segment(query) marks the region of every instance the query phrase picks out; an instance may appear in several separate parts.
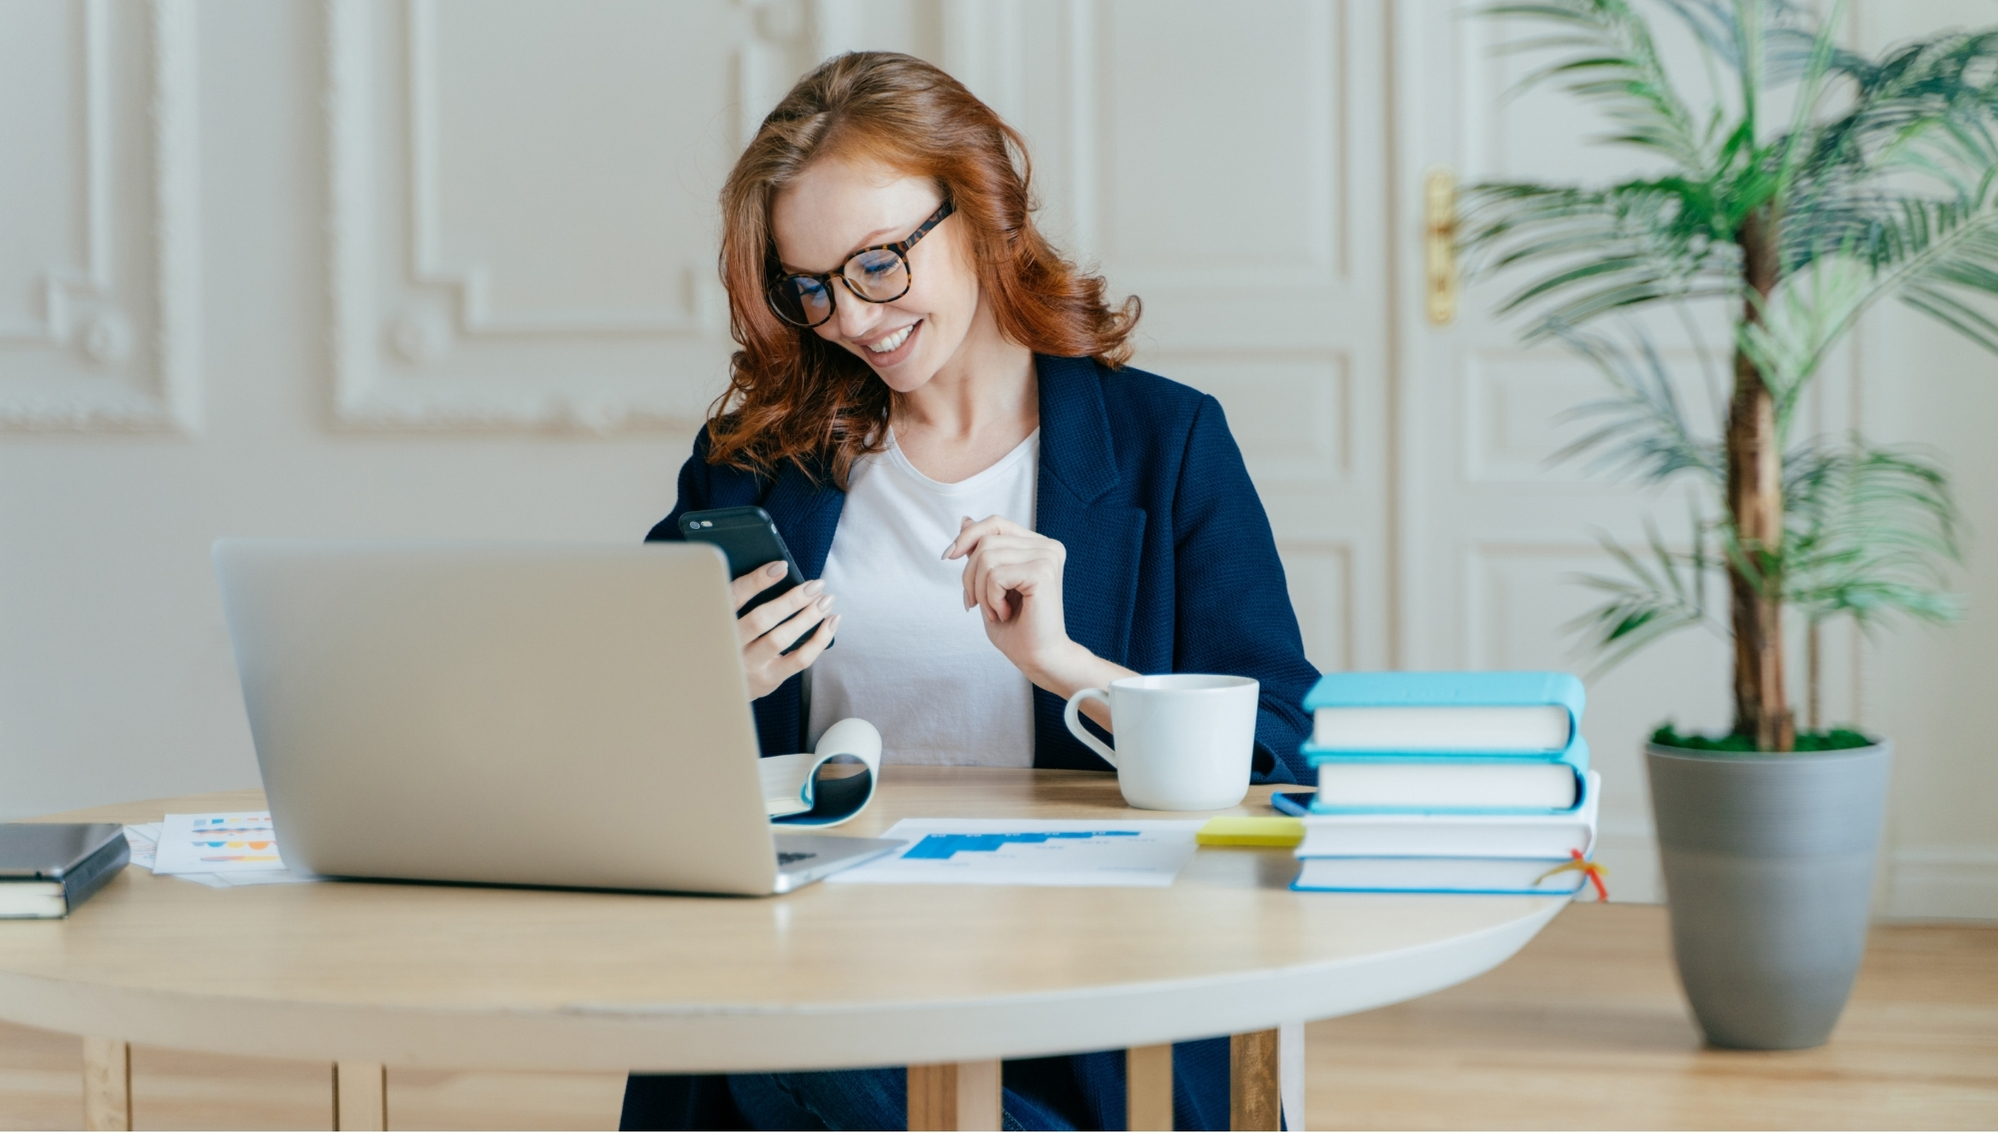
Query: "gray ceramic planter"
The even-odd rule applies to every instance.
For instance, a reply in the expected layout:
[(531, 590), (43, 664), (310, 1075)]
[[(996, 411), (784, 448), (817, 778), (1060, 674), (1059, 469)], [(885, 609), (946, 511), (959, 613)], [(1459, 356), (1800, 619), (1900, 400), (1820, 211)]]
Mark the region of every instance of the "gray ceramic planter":
[(1651, 745), (1646, 749), (1650, 786), (1670, 911), (1675, 958), (1690, 1004), (1709, 1041), (1719, 1046), (1753, 1049), (1796, 1049), (1824, 1044), (1843, 1009), (1863, 955), (1892, 748), (1885, 741), (1860, 750), (1792, 755), (1711, 753)]

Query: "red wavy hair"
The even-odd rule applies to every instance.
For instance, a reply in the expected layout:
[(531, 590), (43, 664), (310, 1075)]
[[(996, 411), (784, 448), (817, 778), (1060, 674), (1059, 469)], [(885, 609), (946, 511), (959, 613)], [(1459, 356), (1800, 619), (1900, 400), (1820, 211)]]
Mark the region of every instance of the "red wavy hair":
[(778, 263), (770, 221), (778, 193), (814, 161), (833, 156), (871, 158), (907, 175), (931, 177), (969, 232), (980, 284), (1004, 336), (1038, 353), (1095, 359), (1115, 369), (1133, 353), (1129, 340), (1142, 308), (1135, 296), (1112, 308), (1103, 277), (1086, 273), (1060, 255), (1033, 225), (1029, 161), (1023, 137), (955, 79), (927, 62), (900, 53), (858, 52), (832, 58), (801, 79), (765, 120), (730, 174), (722, 191), (721, 273), (729, 296), (732, 336), (741, 348), (732, 357), (729, 387), (711, 407), (709, 461), (769, 474), (789, 460), (814, 477), (825, 471), (843, 488), (855, 458), (884, 448), (893, 393), (862, 360), (813, 332), (782, 322), (770, 308), (764, 294)]

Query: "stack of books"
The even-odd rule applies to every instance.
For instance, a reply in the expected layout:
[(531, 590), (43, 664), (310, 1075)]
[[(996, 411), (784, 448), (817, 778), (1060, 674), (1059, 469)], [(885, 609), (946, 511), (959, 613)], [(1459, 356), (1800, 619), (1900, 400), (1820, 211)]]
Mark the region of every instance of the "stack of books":
[(1386, 672), (1326, 674), (1305, 700), (1315, 728), (1302, 752), (1318, 772), (1318, 788), (1307, 807), (1291, 806), (1304, 820), (1296, 890), (1570, 895), (1595, 876), (1587, 869), (1596, 834), (1599, 779), (1588, 767), (1588, 747), (1579, 730), (1586, 695), (1577, 677), (1557, 672)]

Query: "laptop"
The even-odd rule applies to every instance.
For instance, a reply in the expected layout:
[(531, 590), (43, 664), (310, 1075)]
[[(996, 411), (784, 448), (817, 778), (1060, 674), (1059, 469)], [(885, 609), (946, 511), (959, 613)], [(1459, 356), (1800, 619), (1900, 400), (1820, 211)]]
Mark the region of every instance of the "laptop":
[(259, 765), (282, 854), (289, 868), (338, 877), (747, 895), (781, 894), (899, 847), (897, 841), (772, 832), (756, 771), (759, 754), (721, 550), (705, 544), (589, 545), (224, 539), (213, 553)]

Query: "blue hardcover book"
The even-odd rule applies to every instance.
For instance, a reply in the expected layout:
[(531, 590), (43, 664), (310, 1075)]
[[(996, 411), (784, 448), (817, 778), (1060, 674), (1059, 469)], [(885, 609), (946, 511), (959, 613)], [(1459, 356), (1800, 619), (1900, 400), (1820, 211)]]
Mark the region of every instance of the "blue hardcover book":
[(1561, 859), (1394, 857), (1321, 857), (1304, 860), (1290, 888), (1300, 891), (1395, 893), (1532, 895), (1570, 897), (1585, 884), (1587, 876)]
[(1589, 751), (1586, 740), (1576, 734), (1568, 746), (1552, 758), (1522, 759), (1507, 755), (1447, 754), (1313, 757), (1319, 781), (1309, 809), (1316, 814), (1567, 814), (1579, 810), (1586, 800)]
[(1307, 710), (1338, 706), (1505, 706), (1557, 704), (1566, 705), (1577, 719), (1582, 715), (1586, 693), (1580, 680), (1570, 673), (1551, 671), (1379, 671), (1375, 672), (1337, 672), (1324, 674), (1302, 703)]
[(1313, 764), (1342, 759), (1525, 759), (1573, 761), (1580, 738), (1580, 724), (1586, 697), (1582, 682), (1567, 672), (1405, 672), (1327, 673), (1304, 699), (1304, 707), (1314, 713), (1314, 732), (1301, 751)]

